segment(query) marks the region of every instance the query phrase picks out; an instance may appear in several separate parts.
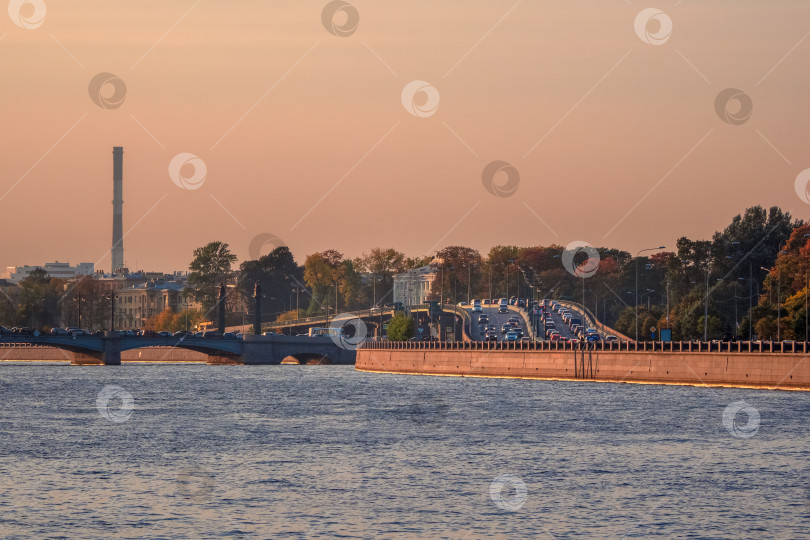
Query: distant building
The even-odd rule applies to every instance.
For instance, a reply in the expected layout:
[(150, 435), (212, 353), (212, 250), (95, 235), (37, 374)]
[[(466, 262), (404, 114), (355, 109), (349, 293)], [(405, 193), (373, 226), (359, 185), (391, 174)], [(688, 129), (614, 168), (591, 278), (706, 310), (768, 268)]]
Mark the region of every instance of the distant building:
[(433, 291), (433, 285), (437, 278), (436, 268), (432, 266), (423, 266), (394, 276), (393, 297), (394, 303), (399, 302), (405, 305), (415, 305), (424, 303)]
[(46, 263), (42, 265), (30, 266), (29, 265), (13, 267), (7, 267), (6, 272), (2, 277), (15, 284), (19, 283), (31, 274), (34, 270), (39, 269), (44, 270), (49, 277), (68, 280), (76, 277), (94, 274), (94, 263), (79, 263), (74, 267), (67, 263), (58, 262)]
[(172, 281), (166, 282), (150, 281), (131, 285), (116, 292), (115, 315), (116, 328), (123, 329), (143, 329), (148, 318), (161, 313), (167, 309), (176, 312), (188, 309), (199, 309), (201, 305), (185, 293), (186, 283)]

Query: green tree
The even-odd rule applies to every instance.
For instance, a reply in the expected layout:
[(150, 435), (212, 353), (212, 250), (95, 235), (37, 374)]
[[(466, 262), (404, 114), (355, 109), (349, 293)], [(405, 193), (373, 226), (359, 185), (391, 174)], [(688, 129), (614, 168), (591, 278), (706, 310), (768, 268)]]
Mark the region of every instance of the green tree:
[(20, 283), (20, 302), (17, 307), (17, 320), (19, 325), (46, 330), (59, 324), (60, 320), (59, 301), (64, 288), (64, 280), (50, 278), (44, 270), (37, 268)]
[(234, 277), (232, 266), (238, 257), (230, 252), (228, 244), (216, 241), (194, 250), (192, 261), (189, 266), (190, 272), (188, 279), (188, 287), (194, 299), (200, 303), (205, 313), (210, 313), (216, 304), (221, 283), (230, 283)]
[(393, 291), (393, 276), (404, 271), (406, 267), (406, 262), (404, 254), (392, 248), (372, 248), (368, 254), (364, 254), (355, 261), (355, 265), (358, 271), (368, 273), (371, 279), (366, 284), (365, 297), (377, 303), (392, 302), (391, 296)]
[[(253, 300), (254, 288), (257, 283), (261, 286), (262, 298), (262, 317), (268, 320), (275, 314), (280, 313), (289, 308), (288, 303), (293, 287), (303, 286), (303, 270), (295, 261), (293, 256), (288, 247), (281, 246), (256, 260), (242, 262), (240, 269), (239, 289), (249, 307), (248, 312), (252, 316), (255, 303)], [(301, 302), (301, 308), (305, 311), (308, 305), (309, 295), (307, 291), (299, 291), (298, 295)]]
[(338, 283), (337, 269), (342, 259), (342, 255), (332, 249), (324, 252), (314, 253), (306, 257), (304, 265), (304, 280), (306, 284), (312, 291), (312, 298), (308, 310), (308, 315), (316, 315), (324, 308), (330, 306), (334, 307), (334, 293), (331, 289)]
[(415, 335), (415, 327), (414, 320), (402, 313), (396, 313), (389, 322), (388, 325), (387, 335), (389, 340), (394, 341), (406, 341)]

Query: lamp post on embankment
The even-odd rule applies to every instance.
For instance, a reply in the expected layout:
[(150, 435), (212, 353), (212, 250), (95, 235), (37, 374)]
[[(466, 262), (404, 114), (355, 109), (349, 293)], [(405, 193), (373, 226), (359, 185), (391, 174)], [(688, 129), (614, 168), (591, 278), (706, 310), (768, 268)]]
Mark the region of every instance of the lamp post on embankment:
[(663, 249), (665, 249), (665, 245), (653, 248), (647, 248), (640, 250), (637, 254), (635, 264), (635, 341), (637, 342), (639, 338), (639, 331), (638, 308), (639, 299), (638, 296), (638, 261), (641, 254), (648, 251), (653, 251)]

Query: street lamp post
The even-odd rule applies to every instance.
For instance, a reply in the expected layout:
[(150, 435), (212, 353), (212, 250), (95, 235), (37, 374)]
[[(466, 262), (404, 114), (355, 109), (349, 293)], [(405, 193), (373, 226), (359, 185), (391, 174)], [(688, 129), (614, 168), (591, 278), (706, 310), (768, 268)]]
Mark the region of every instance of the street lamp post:
[(507, 261), (506, 268), (506, 295), (507, 303), (510, 299), (509, 294), (509, 267), (514, 261), (514, 259), (511, 259)]
[(638, 304), (638, 260), (640, 256), (643, 252), (665, 249), (665, 245), (653, 248), (647, 248), (640, 250), (637, 254), (635, 264), (635, 341), (638, 342), (639, 336)]
[(479, 263), (475, 263), (475, 264), (468, 265), (468, 294), (467, 303), (470, 304), (471, 300), (471, 272), (473, 267), (477, 267)]

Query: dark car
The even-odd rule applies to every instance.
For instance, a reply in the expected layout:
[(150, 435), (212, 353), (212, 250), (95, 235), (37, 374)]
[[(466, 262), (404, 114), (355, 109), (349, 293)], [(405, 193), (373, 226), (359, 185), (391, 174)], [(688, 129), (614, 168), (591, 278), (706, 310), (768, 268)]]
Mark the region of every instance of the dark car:
[(177, 337), (179, 338), (186, 337), (190, 335), (194, 335), (191, 332), (183, 330), (179, 331), (178, 331), (173, 334), (173, 337)]
[(489, 318), (488, 315), (483, 314), (478, 316), (478, 323), (481, 324), (485, 324), (489, 322)]
[(511, 330), (516, 333), (518, 339), (522, 338), (524, 335), (522, 328), (518, 327), (516, 327)]

